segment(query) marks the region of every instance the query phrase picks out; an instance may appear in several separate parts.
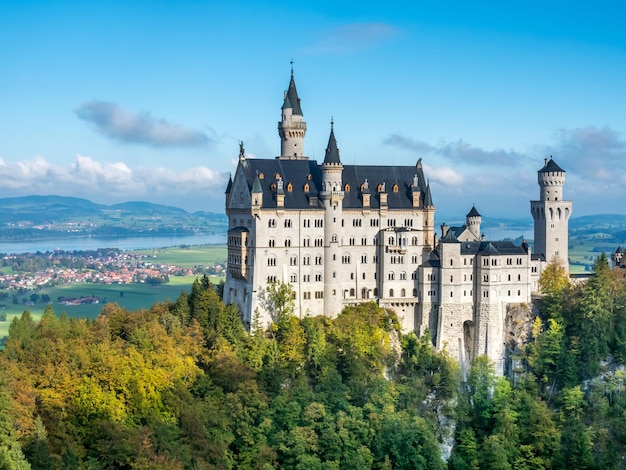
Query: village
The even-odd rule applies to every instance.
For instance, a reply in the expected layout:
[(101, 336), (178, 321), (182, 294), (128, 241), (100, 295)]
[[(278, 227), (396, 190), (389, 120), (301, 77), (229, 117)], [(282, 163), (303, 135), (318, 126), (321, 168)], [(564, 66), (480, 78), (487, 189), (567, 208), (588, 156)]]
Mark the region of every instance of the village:
[[(2, 269), (0, 273), (0, 289), (11, 291), (35, 290), (62, 285), (85, 283), (103, 284), (108, 285), (142, 283), (156, 285), (167, 283), (171, 276), (183, 276), (207, 274), (221, 275), (225, 268), (220, 262), (209, 266), (186, 267), (161, 263), (155, 260), (157, 254), (132, 252), (115, 249), (103, 249), (103, 250), (79, 252), (69, 252), (58, 250), (46, 253), (4, 255), (1, 261)], [(97, 299), (87, 299), (92, 303), (96, 303)]]

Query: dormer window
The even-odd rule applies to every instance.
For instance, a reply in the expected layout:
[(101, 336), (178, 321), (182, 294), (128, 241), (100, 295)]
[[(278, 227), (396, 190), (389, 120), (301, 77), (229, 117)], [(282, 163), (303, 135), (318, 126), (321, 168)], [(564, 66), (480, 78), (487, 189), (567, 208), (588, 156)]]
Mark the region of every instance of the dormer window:
[(398, 192), (398, 185), (396, 184), (394, 184), (393, 188), (393, 192), (396, 193)]
[(276, 183), (272, 183), (270, 186), (271, 191), (276, 191), (277, 187)]
[(350, 186), (349, 184), (345, 184), (344, 189), (344, 191), (349, 192), (350, 190)]
[(291, 183), (288, 183), (287, 187), (287, 191), (290, 192), (292, 192), (293, 188), (293, 187)]
[(310, 188), (309, 183), (305, 183), (304, 188), (304, 192), (309, 192), (310, 190)]
[(280, 174), (278, 173), (275, 174), (275, 179), (278, 180), (281, 178)]
[(260, 180), (264, 179), (264, 175), (263, 173), (259, 173), (258, 176)]

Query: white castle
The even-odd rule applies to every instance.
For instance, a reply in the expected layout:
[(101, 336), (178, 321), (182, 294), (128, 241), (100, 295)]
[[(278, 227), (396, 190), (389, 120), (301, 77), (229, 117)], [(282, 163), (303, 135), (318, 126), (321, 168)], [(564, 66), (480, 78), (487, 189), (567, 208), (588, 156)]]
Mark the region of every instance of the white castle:
[(442, 227), (441, 238), (435, 235), (434, 219), (435, 207), (420, 159), (414, 166), (344, 165), (341, 161), (332, 123), (324, 160), (321, 165), (304, 155), (306, 128), (292, 70), (290, 83), (285, 95), (278, 130), (281, 141), (281, 156), (271, 159), (247, 158), (241, 143), (238, 166), (226, 189), (226, 212), (228, 219), (228, 254), (224, 301), (238, 305), (248, 325), (257, 313), (263, 325), (271, 320), (260, 295), (270, 281), (279, 281), (292, 285), (296, 316), (316, 315), (337, 316), (345, 306), (371, 301), (396, 312), (404, 329), (420, 335), (429, 329), (436, 347), (444, 348), (464, 366), (476, 355), (486, 354), (494, 361), (499, 372), (504, 371), (505, 347), (511, 333), (507, 327), (507, 312), (531, 303), (531, 293), (537, 290), (539, 276), (547, 261), (558, 260), (568, 268), (568, 222), (573, 204), (561, 198), (566, 173), (550, 158), (538, 172), (540, 199), (530, 203), (534, 220), (535, 254), (525, 242), (518, 246), (510, 242), (485, 241), (481, 233), (481, 216), (474, 206), (466, 216), (466, 224), (459, 227)]

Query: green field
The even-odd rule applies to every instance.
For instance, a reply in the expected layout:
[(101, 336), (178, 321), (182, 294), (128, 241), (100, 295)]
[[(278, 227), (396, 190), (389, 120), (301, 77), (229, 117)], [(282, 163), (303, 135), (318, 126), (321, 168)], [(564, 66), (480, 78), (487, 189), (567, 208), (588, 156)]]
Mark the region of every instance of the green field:
[[(170, 276), (169, 283), (156, 286), (141, 284), (110, 285), (98, 284), (74, 284), (33, 291), (27, 291), (19, 296), (20, 303), (13, 304), (10, 297), (1, 303), (0, 311), (7, 313), (7, 321), (0, 323), (0, 337), (7, 336), (9, 324), (15, 316), (19, 316), (24, 310), (28, 310), (35, 319), (39, 318), (47, 305), (41, 302), (34, 305), (24, 305), (21, 301), (29, 299), (31, 294), (35, 292), (40, 295), (47, 294), (57, 315), (66, 312), (68, 316), (78, 318), (95, 318), (101, 310), (105, 302), (115, 302), (127, 309), (132, 310), (148, 308), (155, 303), (170, 300), (176, 300), (182, 291), (189, 291), (196, 276), (186, 276), (178, 277)], [(162, 248), (157, 250), (142, 250), (134, 252), (150, 254), (152, 262), (187, 267), (205, 266), (209, 267), (217, 263), (225, 263), (227, 253), (225, 245), (205, 245), (199, 246)], [(94, 296), (100, 298), (100, 304), (86, 304), (78, 306), (70, 306), (57, 303), (58, 297), (70, 297), (77, 298)], [(224, 277), (210, 276), (212, 281), (217, 284), (222, 281)], [(11, 297), (15, 292), (9, 291)]]
[(210, 266), (216, 263), (225, 263), (227, 256), (227, 249), (226, 245), (204, 245), (200, 246), (192, 246), (186, 247), (182, 246), (178, 246), (146, 250), (133, 250), (134, 253), (140, 253), (152, 256), (151, 260), (156, 263), (169, 264), (183, 267)]

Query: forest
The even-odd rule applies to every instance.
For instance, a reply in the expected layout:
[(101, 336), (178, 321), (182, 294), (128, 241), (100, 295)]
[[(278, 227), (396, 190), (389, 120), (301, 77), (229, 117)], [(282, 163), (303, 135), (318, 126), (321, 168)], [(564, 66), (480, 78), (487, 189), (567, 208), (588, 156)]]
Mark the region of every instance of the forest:
[(347, 308), (335, 318), (294, 316), (289, 284), (270, 284), (263, 295), (273, 314), (270, 326), (254, 322), (248, 333), (235, 306), (223, 304), (215, 287), (204, 277), (196, 279), (190, 291), (181, 293), (175, 301), (156, 304), (147, 310), (128, 311), (110, 302), (95, 320), (71, 319), (48, 306), (39, 323), (26, 311), (11, 323), (5, 349), (0, 355), (0, 469), (445, 469), (623, 469), (626, 452), (626, 394), (624, 390), (626, 351), (626, 284), (601, 255), (595, 263), (595, 274), (584, 283), (571, 284), (565, 271), (554, 263), (541, 274), (542, 301), (538, 302), (530, 340), (519, 355), (513, 377), (499, 377), (486, 357), (476, 357), (465, 377), (446, 351), (435, 351), (427, 331), (422, 337), (402, 332), (395, 314), (370, 303)]

